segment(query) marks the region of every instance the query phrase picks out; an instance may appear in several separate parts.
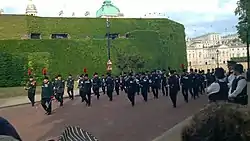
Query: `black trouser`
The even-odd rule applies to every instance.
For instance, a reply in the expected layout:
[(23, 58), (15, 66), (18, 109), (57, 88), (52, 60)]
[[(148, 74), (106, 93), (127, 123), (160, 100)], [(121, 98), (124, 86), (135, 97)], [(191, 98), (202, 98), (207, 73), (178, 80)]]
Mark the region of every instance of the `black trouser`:
[(141, 93), (143, 98), (146, 103), (148, 99), (148, 88), (144, 88), (144, 86), (141, 90)]
[(128, 91), (128, 92), (127, 96), (133, 107), (135, 104), (135, 92), (131, 91)]
[(44, 110), (49, 114), (51, 114), (52, 108), (52, 99), (50, 98), (42, 98), (41, 100), (41, 104)]
[(119, 94), (119, 86), (117, 86), (116, 85), (115, 90), (118, 96)]
[(80, 101), (84, 102), (86, 100), (86, 96), (84, 96), (84, 92), (85, 91), (81, 90), (80, 89), (79, 94), (82, 100)]
[(90, 106), (91, 104), (91, 92), (84, 92), (83, 90), (82, 94), (81, 98), (82, 96), (82, 102), (84, 102), (85, 101), (87, 106)]
[(68, 86), (67, 91), (69, 98), (73, 100), (74, 99), (74, 95), (73, 88), (69, 88)]
[(140, 87), (137, 83), (136, 87), (136, 91), (138, 96), (140, 93)]
[(121, 84), (121, 91), (123, 91), (125, 87), (125, 85), (123, 84)]
[(112, 101), (113, 99), (113, 89), (111, 88), (110, 90), (108, 87), (107, 91), (107, 95), (109, 99), (109, 101)]
[(148, 92), (150, 92), (150, 88), (152, 88), (151, 85), (149, 85), (148, 90)]
[(161, 87), (163, 95), (166, 96), (164, 95), (168, 96), (168, 92), (167, 88), (165, 84), (162, 84), (162, 87)]
[(35, 103), (35, 92), (28, 92), (28, 97), (32, 105), (33, 107)]
[(197, 86), (196, 85), (193, 89), (194, 99), (196, 99), (196, 97), (199, 97), (199, 87)]
[(158, 98), (158, 92), (159, 88), (155, 86), (152, 86), (152, 90), (153, 92), (154, 98)]
[(100, 96), (99, 90), (99, 87), (93, 87), (93, 91), (94, 93), (97, 97), (98, 100)]
[(176, 107), (177, 97), (177, 93), (178, 93), (177, 89), (173, 88), (170, 88), (170, 98), (173, 104), (173, 107)]
[(103, 87), (102, 85), (102, 90), (104, 95), (105, 94), (105, 90), (106, 90), (104, 85)]
[(189, 103), (188, 102), (188, 88), (187, 87), (183, 87), (182, 85), (182, 92), (185, 102)]
[(64, 105), (63, 104), (63, 93), (56, 93), (55, 98), (60, 102), (60, 106)]
[(190, 86), (188, 88), (189, 93), (190, 93), (192, 98), (194, 98), (194, 95), (193, 88), (194, 87)]

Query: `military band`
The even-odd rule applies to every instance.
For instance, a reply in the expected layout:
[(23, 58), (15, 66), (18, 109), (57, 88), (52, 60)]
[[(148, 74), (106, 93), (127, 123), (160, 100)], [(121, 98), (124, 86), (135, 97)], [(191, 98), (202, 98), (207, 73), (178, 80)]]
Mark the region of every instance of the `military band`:
[[(86, 106), (91, 107), (91, 98), (92, 90), (98, 100), (100, 97), (100, 88), (104, 94), (107, 93), (108, 101), (113, 101), (114, 90), (116, 95), (120, 95), (120, 91), (124, 91), (128, 99), (132, 106), (136, 106), (136, 99), (137, 95), (141, 95), (143, 101), (148, 102), (148, 98), (150, 93), (150, 88), (152, 91), (152, 96), (157, 99), (161, 96), (169, 96), (174, 108), (176, 108), (178, 104), (177, 98), (180, 90), (184, 100), (187, 104), (190, 100), (189, 98), (195, 99), (199, 98), (200, 95), (207, 94), (209, 101), (214, 102), (222, 100), (236, 103), (244, 105), (248, 104), (246, 89), (246, 78), (242, 75), (243, 71), (242, 65), (231, 62), (229, 65), (229, 73), (225, 76), (224, 69), (220, 68), (212, 69), (212, 72), (208, 68), (206, 75), (204, 70), (190, 69), (188, 72), (185, 68), (180, 76), (175, 70), (155, 70), (151, 72), (147, 72), (133, 73), (135, 72), (124, 73), (114, 77), (111, 73), (107, 73), (107, 75), (98, 76), (98, 73), (94, 73), (93, 78), (89, 78), (89, 74), (84, 74), (80, 75), (78, 82), (79, 94), (81, 98), (81, 101), (86, 103)], [(60, 74), (54, 79), (51, 83), (45, 76), (42, 86), (41, 103), (47, 114), (51, 114), (51, 103), (53, 100), (53, 95), (62, 107), (63, 105), (63, 98), (66, 85), (68, 96), (72, 101), (74, 98), (74, 85), (75, 81), (70, 74), (65, 82)], [(36, 82), (33, 77), (30, 77), (25, 89), (28, 91), (28, 97), (33, 107), (35, 103)]]

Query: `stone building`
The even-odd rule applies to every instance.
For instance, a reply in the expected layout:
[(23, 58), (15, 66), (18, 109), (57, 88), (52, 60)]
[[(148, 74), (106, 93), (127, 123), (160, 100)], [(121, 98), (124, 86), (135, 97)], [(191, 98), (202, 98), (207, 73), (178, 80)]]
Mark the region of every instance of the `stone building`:
[(112, 0), (105, 0), (103, 3), (103, 4), (99, 10), (97, 10), (96, 15), (96, 17), (101, 18), (115, 18), (124, 17), (124, 14), (120, 12), (120, 9), (114, 5), (111, 1)]
[[(207, 69), (216, 68), (217, 66), (222, 67), (227, 70), (227, 61), (231, 60), (231, 58), (247, 57), (246, 48), (246, 46), (242, 44), (238, 38), (237, 39), (235, 35), (233, 35), (222, 37), (217, 33), (210, 33), (205, 35), (194, 38), (187, 40), (187, 52), (188, 68), (202, 69), (207, 70)], [(246, 66), (245, 62), (243, 65)]]
[(25, 13), (26, 15), (37, 16), (37, 12), (38, 14), (37, 9), (35, 5), (32, 1), (33, 0), (29, 0), (29, 2), (26, 8), (26, 12)]

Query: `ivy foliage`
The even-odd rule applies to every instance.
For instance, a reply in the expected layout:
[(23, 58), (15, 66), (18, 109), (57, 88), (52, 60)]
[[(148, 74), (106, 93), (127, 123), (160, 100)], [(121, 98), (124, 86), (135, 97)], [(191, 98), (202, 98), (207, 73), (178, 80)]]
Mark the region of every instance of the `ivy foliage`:
[(23, 56), (21, 56), (4, 52), (0, 52), (0, 87), (8, 87), (19, 86), (23, 84), (27, 75), (25, 75), (26, 69), (27, 67), (25, 66), (27, 61)]
[[(0, 41), (0, 50), (12, 54), (22, 54), (27, 61), (22, 65), (26, 70), (31, 67), (33, 74), (37, 77), (41, 77), (42, 69), (44, 67), (48, 68), (48, 74), (52, 77), (58, 74), (65, 76), (69, 74), (76, 75), (83, 73), (83, 69), (87, 67), (87, 71), (91, 76), (95, 71), (101, 74), (106, 73), (106, 64), (108, 59), (107, 54), (107, 42), (104, 37), (106, 33), (106, 19), (86, 18), (52, 18), (25, 16), (8, 16), (2, 15), (0, 18), (0, 26), (0, 39), (5, 39)], [(116, 74), (127, 70), (139, 71), (155, 69), (179, 68), (180, 64), (187, 64), (184, 26), (168, 19), (110, 19), (111, 28), (110, 29), (112, 33), (119, 33), (121, 37), (127, 33), (131, 34), (129, 38), (118, 38), (111, 41), (111, 50), (112, 72)], [(20, 40), (23, 35), (29, 33), (40, 33), (43, 39), (39, 40)], [(56, 40), (49, 39), (52, 33), (68, 33), (71, 39), (60, 39)], [(23, 73), (18, 75), (23, 76)]]

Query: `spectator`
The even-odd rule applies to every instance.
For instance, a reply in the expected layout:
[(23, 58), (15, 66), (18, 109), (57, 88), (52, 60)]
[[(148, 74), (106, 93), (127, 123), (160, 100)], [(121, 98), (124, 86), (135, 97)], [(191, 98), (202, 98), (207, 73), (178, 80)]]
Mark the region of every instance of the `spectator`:
[(215, 71), (215, 75), (216, 81), (211, 84), (207, 89), (208, 98), (210, 102), (215, 102), (219, 100), (224, 100), (225, 102), (228, 98), (228, 87), (227, 83), (224, 78), (225, 78), (224, 69), (222, 68), (216, 68)]
[(1, 117), (0, 118), (0, 135), (3, 135), (10, 136), (20, 141), (22, 141), (19, 135), (16, 130), (5, 118)]

